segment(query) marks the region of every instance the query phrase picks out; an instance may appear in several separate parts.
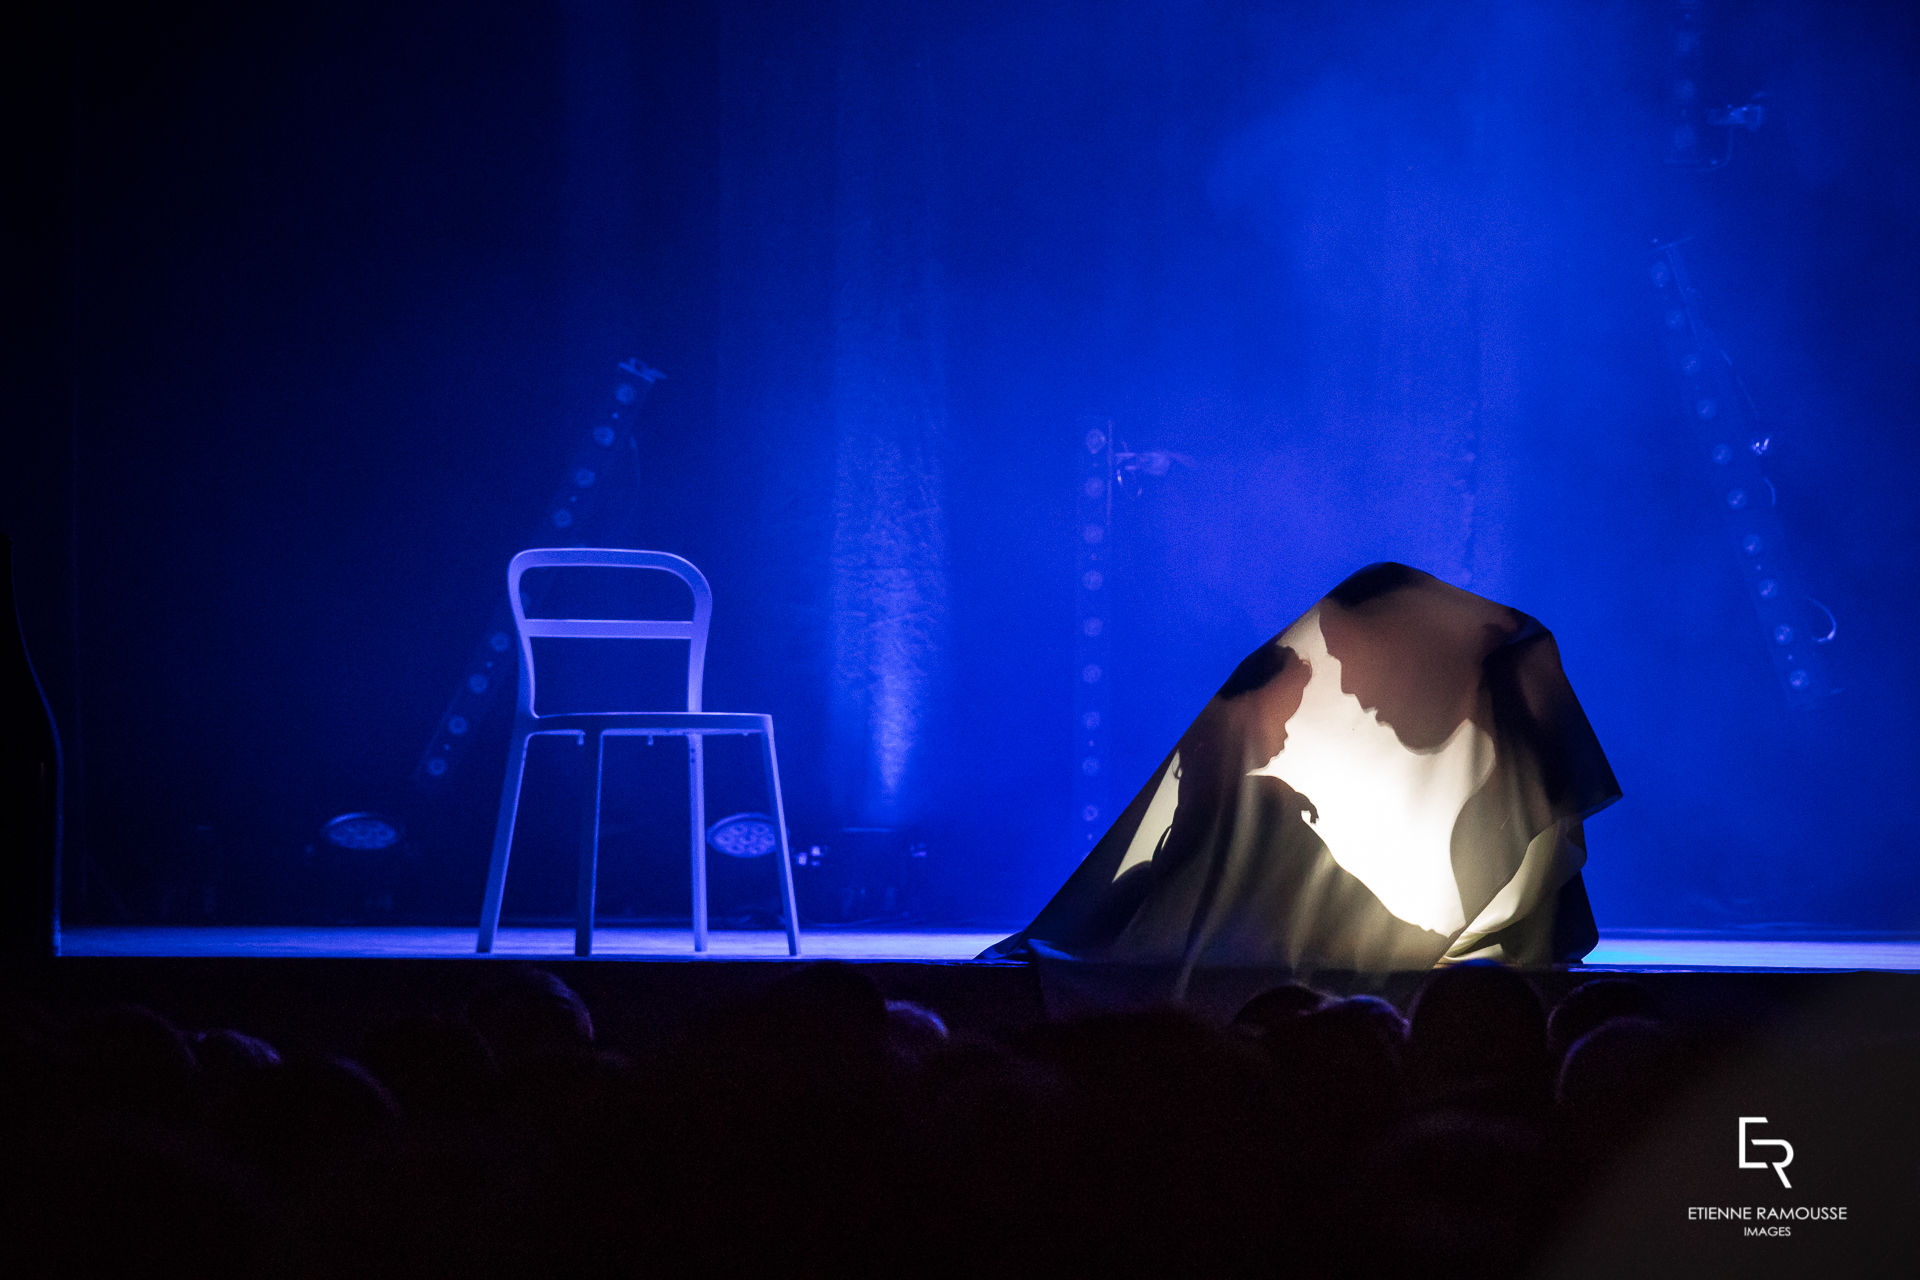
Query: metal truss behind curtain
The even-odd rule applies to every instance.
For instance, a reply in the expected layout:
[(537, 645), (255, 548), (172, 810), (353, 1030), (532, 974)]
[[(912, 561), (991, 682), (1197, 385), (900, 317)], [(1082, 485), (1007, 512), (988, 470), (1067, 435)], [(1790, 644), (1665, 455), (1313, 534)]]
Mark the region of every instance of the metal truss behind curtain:
[(927, 801), (921, 751), (942, 684), (941, 660), (947, 608), (947, 573), (940, 454), (947, 414), (943, 345), (943, 285), (937, 259), (941, 207), (927, 19), (921, 5), (848, 0), (840, 6), (835, 127), (831, 408), (835, 442), (832, 551), (833, 689), (831, 735), (836, 813), (859, 824), (904, 825), (916, 820)]

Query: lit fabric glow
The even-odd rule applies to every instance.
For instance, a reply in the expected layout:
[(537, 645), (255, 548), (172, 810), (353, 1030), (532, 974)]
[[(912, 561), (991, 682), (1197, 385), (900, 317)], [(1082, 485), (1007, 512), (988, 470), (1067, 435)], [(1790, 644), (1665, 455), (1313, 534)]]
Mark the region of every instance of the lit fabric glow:
[(1327, 650), (1318, 605), (1277, 640), (1306, 664), (1308, 675), (1284, 743), (1271, 759), (1248, 772), (1250, 777), (1272, 777), (1313, 799), (1317, 810), (1310, 822), (1335, 863), (1365, 885), (1395, 917), (1437, 934), (1457, 935), (1467, 923), (1450, 856), (1452, 829), (1467, 799), (1480, 789), (1494, 770), (1493, 738), (1467, 716), (1431, 751), (1408, 750), (1392, 727), (1343, 688), (1341, 663)]
[(1619, 797), (1611, 770), (1562, 670), (1553, 636), (1535, 620), (1402, 565), (1382, 564), (1360, 571), (1239, 665), (1122, 816), (1028, 929), (990, 950), (989, 955), (1060, 952), (1082, 958), (1179, 964), (1181, 985), (1196, 966), (1277, 966), (1296, 971), (1388, 972), (1477, 957), (1533, 964), (1577, 959), (1597, 940), (1580, 873), (1585, 859), (1583, 820)]

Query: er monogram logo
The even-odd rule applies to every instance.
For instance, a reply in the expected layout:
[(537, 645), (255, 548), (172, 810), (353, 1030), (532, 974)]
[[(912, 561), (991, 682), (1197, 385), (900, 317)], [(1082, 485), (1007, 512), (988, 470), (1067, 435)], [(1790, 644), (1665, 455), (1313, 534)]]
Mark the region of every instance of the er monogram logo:
[[(1741, 1116), (1738, 1120), (1739, 1145), (1738, 1156), (1738, 1167), (1742, 1169), (1772, 1168), (1785, 1188), (1792, 1188), (1785, 1171), (1794, 1158), (1794, 1149), (1787, 1140), (1755, 1137), (1750, 1139), (1748, 1135), (1749, 1125), (1762, 1125), (1768, 1123), (1767, 1117)], [(1780, 1149), (1781, 1155), (1776, 1161), (1748, 1160), (1749, 1147), (1775, 1147)]]

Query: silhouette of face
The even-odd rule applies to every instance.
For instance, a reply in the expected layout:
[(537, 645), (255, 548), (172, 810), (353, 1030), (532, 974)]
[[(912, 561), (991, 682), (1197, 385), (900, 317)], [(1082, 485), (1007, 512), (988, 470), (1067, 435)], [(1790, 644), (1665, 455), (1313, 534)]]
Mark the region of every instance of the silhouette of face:
[(1280, 670), (1268, 682), (1229, 699), (1228, 705), (1240, 729), (1247, 769), (1263, 765), (1279, 753), (1287, 738), (1286, 725), (1300, 707), (1304, 689), (1311, 674), (1309, 666), (1290, 650), (1282, 649), (1283, 661)]
[(1440, 747), (1477, 708), (1482, 661), (1512, 627), (1507, 610), (1421, 574), (1420, 578), (1350, 606), (1327, 600), (1319, 618), (1328, 652), (1341, 664), (1341, 687), (1412, 750), (1429, 752)]

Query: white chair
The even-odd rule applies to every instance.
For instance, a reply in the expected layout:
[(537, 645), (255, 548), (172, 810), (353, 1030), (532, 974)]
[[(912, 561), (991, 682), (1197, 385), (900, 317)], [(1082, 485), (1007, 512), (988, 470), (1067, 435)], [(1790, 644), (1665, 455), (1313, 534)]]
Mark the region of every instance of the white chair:
[[(591, 955), (606, 736), (682, 736), (687, 739), (690, 764), (693, 949), (707, 950), (706, 827), (702, 740), (709, 734), (759, 734), (776, 835), (775, 852), (789, 953), (800, 955), (792, 872), (771, 717), (759, 714), (702, 711), (703, 670), (712, 599), (709, 583), (695, 566), (679, 556), (656, 551), (585, 548), (536, 548), (517, 553), (508, 564), (508, 589), (520, 647), (520, 687), (478, 937), (477, 952), (491, 952), (497, 930), (529, 739), (542, 734), (567, 734), (589, 750), (595, 779), (583, 802), (576, 911), (575, 955)], [(685, 710), (653, 711), (632, 709), (544, 714), (537, 712), (533, 640), (687, 640), (688, 676)], [(520, 587), (523, 574), (537, 568), (625, 568), (671, 573), (687, 585), (694, 600), (690, 620), (528, 618)]]

